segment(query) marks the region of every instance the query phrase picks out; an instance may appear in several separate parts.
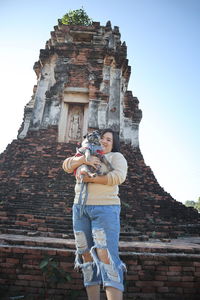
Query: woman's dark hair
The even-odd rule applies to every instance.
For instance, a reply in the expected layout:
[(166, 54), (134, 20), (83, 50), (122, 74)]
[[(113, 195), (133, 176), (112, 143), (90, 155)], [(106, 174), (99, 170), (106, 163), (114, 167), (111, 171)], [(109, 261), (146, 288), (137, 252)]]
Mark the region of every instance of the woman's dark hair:
[(109, 132), (112, 133), (113, 137), (113, 146), (111, 151), (114, 152), (119, 152), (120, 150), (120, 145), (119, 136), (118, 132), (113, 131), (111, 128), (106, 128), (108, 129), (103, 129), (100, 133), (101, 138), (105, 133)]

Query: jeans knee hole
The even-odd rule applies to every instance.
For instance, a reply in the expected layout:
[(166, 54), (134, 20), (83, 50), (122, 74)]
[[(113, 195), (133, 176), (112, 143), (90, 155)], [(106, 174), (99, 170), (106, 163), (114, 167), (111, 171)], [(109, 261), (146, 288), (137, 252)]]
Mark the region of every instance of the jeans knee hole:
[(91, 263), (85, 263), (87, 264), (83, 265), (82, 270), (84, 278), (85, 283), (86, 282), (88, 282), (92, 281), (93, 275), (93, 268)]
[(97, 248), (96, 251), (97, 251), (97, 255), (100, 261), (104, 263), (105, 264), (110, 264), (110, 258), (109, 260), (108, 250), (103, 248), (104, 249), (100, 248)]
[(93, 231), (93, 235), (95, 243), (101, 247), (105, 247), (107, 245), (106, 241), (106, 237), (105, 233), (103, 229), (94, 229)]
[(120, 282), (119, 274), (118, 273), (113, 267), (111, 264), (104, 264), (104, 269), (107, 274), (108, 278), (113, 281), (118, 282)]
[(78, 250), (83, 251), (87, 249), (88, 247), (87, 241), (86, 238), (85, 233), (81, 231), (75, 231), (74, 236), (75, 234), (75, 240), (76, 246)]

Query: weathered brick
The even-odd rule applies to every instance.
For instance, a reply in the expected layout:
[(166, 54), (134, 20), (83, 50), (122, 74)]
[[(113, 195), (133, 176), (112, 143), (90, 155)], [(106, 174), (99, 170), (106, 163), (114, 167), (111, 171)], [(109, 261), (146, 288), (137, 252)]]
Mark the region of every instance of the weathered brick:
[(178, 294), (178, 298), (179, 296), (179, 294), (183, 294), (183, 288), (179, 287), (168, 287), (170, 293), (177, 294)]
[(142, 269), (142, 266), (140, 265), (135, 265), (133, 269), (134, 271), (138, 271)]
[(28, 264), (23, 264), (22, 267), (24, 269), (32, 270), (32, 269), (36, 270), (40, 270), (39, 265), (38, 263), (38, 265)]
[(182, 276), (182, 281), (190, 281), (188, 282), (193, 281), (194, 281), (195, 277), (194, 279), (194, 276)]
[(200, 294), (200, 285), (199, 280), (195, 280), (197, 281), (193, 282), (194, 288), (196, 288), (199, 292)]
[(127, 289), (127, 291), (132, 292), (139, 292), (140, 290), (140, 288), (138, 287), (132, 286), (128, 286)]
[(138, 264), (138, 262), (136, 261), (130, 260), (132, 261), (128, 261), (128, 268), (129, 266), (130, 270), (134, 270), (136, 264), (137, 266)]
[(183, 271), (190, 272), (188, 271), (194, 272), (195, 271), (195, 267), (189, 266), (191, 267), (183, 267)]
[(13, 264), (19, 264), (19, 259), (13, 258), (7, 258), (6, 261), (6, 263)]
[(175, 277), (176, 276), (180, 276), (181, 272), (179, 271), (175, 272), (177, 271), (173, 271), (169, 272), (166, 272), (167, 277), (168, 276), (172, 276)]
[(178, 281), (178, 282), (182, 281), (182, 277), (180, 275), (178, 276), (167, 276), (169, 282), (170, 281)]
[[(57, 252), (56, 250), (52, 250), (48, 249), (48, 250), (44, 252), (48, 253), (49, 256), (54, 256), (58, 253)], [(64, 255), (62, 251), (62, 257)], [(68, 252), (68, 254), (69, 254), (69, 253)], [(66, 254), (66, 256), (67, 256), (67, 255)]]
[(0, 273), (7, 274), (15, 274), (16, 273), (16, 269), (14, 268), (13, 267), (13, 265), (11, 265), (12, 267), (10, 268), (2, 268), (0, 269)]
[(5, 262), (7, 263), (1, 263), (1, 267), (4, 268), (13, 268), (13, 263), (9, 263)]
[(169, 271), (172, 272), (178, 272), (182, 271), (182, 267), (180, 266), (169, 266)]
[(169, 269), (169, 267), (167, 266), (156, 266), (156, 270), (163, 271), (168, 271)]
[(60, 264), (60, 268), (61, 267), (64, 269), (70, 269), (68, 268), (73, 269), (74, 265), (74, 263), (68, 262), (60, 262), (59, 266)]
[(12, 249), (12, 252), (18, 254), (19, 253), (23, 254), (26, 253), (26, 248), (23, 247), (23, 248), (16, 247)]
[(7, 214), (7, 213), (3, 211), (0, 211), (0, 213), (1, 219), (4, 215), (6, 218)]
[(35, 260), (41, 259), (44, 257), (40, 254), (36, 255), (38, 254), (32, 254), (34, 255), (29, 254), (25, 254), (23, 257), (24, 261), (28, 259), (29, 260), (35, 261), (33, 260), (37, 259)]
[(139, 279), (139, 276), (137, 275), (126, 275), (126, 280), (133, 280), (134, 281)]
[(30, 283), (29, 283), (31, 287), (36, 287), (36, 288), (40, 287), (44, 287), (45, 285), (43, 281), (30, 281)]
[(30, 253), (31, 255), (35, 254), (38, 255), (42, 253), (43, 252), (39, 249), (27, 248), (26, 253)]
[(2, 253), (4, 253), (2, 252), (8, 253), (12, 251), (12, 248), (8, 247), (1, 247), (0, 250)]
[(150, 286), (155, 287), (160, 287), (164, 285), (164, 283), (160, 281), (136, 281), (135, 285), (139, 287), (146, 287)]
[(146, 266), (142, 266), (143, 271), (144, 270), (148, 270), (153, 271), (156, 269), (156, 266), (150, 265), (144, 265)]
[(163, 287), (165, 286), (161, 287), (157, 287), (156, 290), (158, 293), (168, 293), (169, 292), (169, 288), (167, 287)]
[(152, 265), (153, 266), (161, 264), (159, 263), (161, 262), (154, 260), (155, 261), (151, 260), (147, 261), (149, 260), (147, 260), (145, 261), (141, 264), (148, 265)]
[(169, 278), (167, 276), (157, 275), (155, 276), (155, 280), (160, 281), (165, 281)]
[(148, 287), (147, 285), (146, 287), (142, 287), (142, 293), (155, 293), (156, 289), (155, 287), (150, 286)]
[(7, 283), (7, 279), (0, 278), (0, 283), (2, 286), (6, 284)]
[(40, 281), (41, 280), (42, 281), (43, 280), (43, 276), (28, 275), (17, 275), (17, 278), (20, 279), (25, 280), (36, 281)]
[(185, 294), (194, 294), (194, 288), (183, 288), (184, 295)]
[(15, 285), (22, 286), (28, 286), (29, 285), (29, 281), (23, 280), (16, 280), (15, 283)]
[(169, 286), (180, 287), (187, 288), (191, 288), (195, 285), (194, 284), (193, 282), (167, 282), (167, 284), (165, 285)]

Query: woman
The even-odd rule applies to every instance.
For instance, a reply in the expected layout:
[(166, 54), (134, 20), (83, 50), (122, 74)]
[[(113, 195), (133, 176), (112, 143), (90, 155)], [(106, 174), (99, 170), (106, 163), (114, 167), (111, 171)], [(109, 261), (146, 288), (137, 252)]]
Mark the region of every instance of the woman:
[[(121, 300), (123, 291), (123, 273), (126, 267), (119, 258), (118, 249), (120, 229), (120, 200), (118, 196), (118, 185), (125, 181), (127, 172), (127, 163), (124, 157), (119, 151), (119, 139), (117, 134), (111, 129), (105, 129), (101, 134), (100, 142), (107, 160), (111, 163), (113, 170), (106, 175), (92, 177), (84, 176), (84, 182), (88, 183), (88, 193), (86, 205), (82, 216), (80, 213), (80, 206), (78, 203), (80, 191), (80, 184), (76, 183), (75, 190), (75, 196), (73, 208), (73, 226), (77, 250), (76, 252), (75, 267), (81, 267), (83, 274), (84, 282), (89, 300), (100, 300), (100, 285), (102, 282), (106, 292), (107, 300)], [(89, 162), (86, 161), (84, 156), (74, 156), (66, 159), (63, 163), (63, 167), (64, 171), (71, 173), (78, 167), (83, 164), (91, 165), (96, 168), (100, 163), (100, 159), (92, 155)]]

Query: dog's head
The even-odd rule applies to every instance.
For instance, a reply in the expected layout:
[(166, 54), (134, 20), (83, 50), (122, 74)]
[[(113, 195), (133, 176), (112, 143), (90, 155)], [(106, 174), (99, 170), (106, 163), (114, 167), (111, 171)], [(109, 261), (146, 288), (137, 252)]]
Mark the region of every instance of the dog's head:
[(99, 139), (100, 141), (100, 135), (99, 131), (96, 130), (94, 131), (90, 133), (89, 133), (85, 136), (83, 137), (86, 139), (89, 144), (101, 145), (100, 144)]

